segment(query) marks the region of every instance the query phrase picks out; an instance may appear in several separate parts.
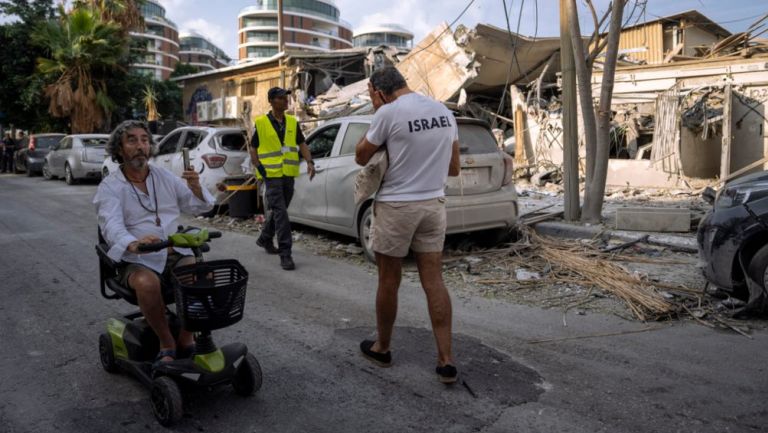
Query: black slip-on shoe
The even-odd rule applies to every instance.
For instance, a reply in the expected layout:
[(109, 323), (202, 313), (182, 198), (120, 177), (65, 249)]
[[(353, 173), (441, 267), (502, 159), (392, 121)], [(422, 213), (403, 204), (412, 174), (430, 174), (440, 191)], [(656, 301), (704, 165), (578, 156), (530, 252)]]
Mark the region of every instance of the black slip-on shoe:
[(384, 368), (391, 367), (392, 363), (392, 359), (391, 350), (385, 353), (375, 352), (371, 350), (372, 347), (375, 343), (375, 341), (368, 340), (364, 340), (360, 345), (360, 349), (363, 357), (377, 365)]
[(296, 266), (291, 256), (281, 256), (281, 267), (285, 270), (295, 270)]
[(256, 244), (259, 247), (264, 248), (267, 253), (273, 255), (279, 254), (279, 249), (275, 247), (273, 243), (271, 241), (269, 242), (265, 242), (260, 239), (257, 239)]
[(436, 367), (436, 372), (438, 376), (438, 380), (442, 383), (447, 384), (452, 384), (457, 382), (458, 378), (458, 372), (455, 366), (448, 364), (442, 367), (440, 366)]

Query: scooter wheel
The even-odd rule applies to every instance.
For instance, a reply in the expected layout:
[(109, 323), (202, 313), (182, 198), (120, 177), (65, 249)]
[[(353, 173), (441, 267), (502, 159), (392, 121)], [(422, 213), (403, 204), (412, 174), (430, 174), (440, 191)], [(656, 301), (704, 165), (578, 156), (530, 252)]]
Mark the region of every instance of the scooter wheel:
[(260, 365), (255, 356), (250, 353), (248, 353), (243, 361), (238, 368), (232, 380), (232, 386), (237, 394), (246, 397), (251, 396), (261, 388), (263, 377)]
[(160, 424), (166, 427), (171, 426), (179, 421), (183, 415), (183, 399), (179, 387), (173, 379), (165, 376), (162, 376), (155, 379), (151, 391), (151, 402), (154, 415)]
[(104, 370), (110, 373), (118, 373), (120, 369), (115, 360), (113, 348), (111, 338), (106, 334), (101, 334), (99, 338), (99, 349), (100, 359), (102, 366)]

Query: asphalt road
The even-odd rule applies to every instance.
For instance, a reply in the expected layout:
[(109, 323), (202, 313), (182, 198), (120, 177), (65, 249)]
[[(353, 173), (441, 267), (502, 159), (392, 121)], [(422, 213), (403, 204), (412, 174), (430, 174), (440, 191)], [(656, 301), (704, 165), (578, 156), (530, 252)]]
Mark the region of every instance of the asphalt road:
[[(422, 292), (411, 284), (401, 288), (400, 311), (393, 350), (396, 365), (389, 369), (375, 368), (356, 353), (359, 341), (373, 332), (375, 275), (347, 264), (296, 250), (297, 272), (282, 272), (276, 259), (256, 250), (253, 237), (228, 233), (214, 244), (209, 258), (238, 258), (250, 272), (246, 317), (239, 324), (214, 333), (218, 342), (241, 341), (260, 359), (266, 379), (258, 396), (244, 400), (225, 388), (194, 397), (187, 403), (185, 419), (174, 431), (245, 432), (768, 432), (768, 377), (765, 356), (768, 351), (768, 334), (757, 330), (750, 339), (688, 323), (642, 324), (596, 314), (569, 317), (568, 327), (563, 327), (561, 313), (454, 294), (456, 354), (460, 369), (474, 395), (463, 386), (448, 388), (438, 383), (433, 373), (435, 353)], [(0, 432), (135, 432), (164, 431), (151, 414), (147, 391), (128, 375), (110, 375), (100, 368), (96, 341), (108, 318), (133, 311), (129, 304), (100, 298), (97, 281), (96, 224), (91, 201), (95, 185), (67, 186), (62, 182), (0, 174)], [(629, 334), (534, 343), (539, 340), (647, 329), (653, 330)]]

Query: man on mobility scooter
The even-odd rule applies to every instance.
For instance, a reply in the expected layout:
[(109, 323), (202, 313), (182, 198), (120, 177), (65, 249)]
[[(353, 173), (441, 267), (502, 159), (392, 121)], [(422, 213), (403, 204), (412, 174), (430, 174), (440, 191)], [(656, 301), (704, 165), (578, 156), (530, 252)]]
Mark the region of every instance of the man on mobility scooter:
[[(107, 145), (107, 153), (122, 167), (102, 181), (94, 199), (99, 221), (99, 243), (96, 248), (100, 261), (101, 294), (107, 299), (121, 299), (140, 307), (140, 312), (109, 320), (107, 333), (100, 335), (99, 348), (102, 365), (108, 372), (127, 371), (151, 388), (151, 402), (156, 418), (164, 425), (170, 425), (181, 419), (183, 402), (181, 390), (196, 387), (209, 388), (230, 383), (240, 395), (251, 395), (261, 387), (261, 370), (257, 361), (244, 344), (234, 343), (217, 348), (210, 332), (239, 322), (243, 314), (248, 273), (237, 260), (203, 261), (202, 253), (209, 250), (207, 241), (222, 234), (191, 228), (175, 227), (181, 212), (193, 215), (208, 211), (213, 207), (214, 199), (200, 184), (198, 173), (186, 168), (181, 179), (165, 169), (147, 164), (152, 150), (152, 138), (145, 123), (126, 120), (114, 130)], [(175, 302), (178, 316), (168, 309), (167, 305)]]
[(166, 362), (181, 357), (188, 357), (195, 345), (191, 333), (183, 330), (179, 334), (178, 341), (174, 340), (165, 313), (165, 305), (161, 291), (161, 278), (169, 281), (171, 271), (174, 267), (195, 263), (190, 249), (171, 248), (151, 253), (141, 253), (138, 248), (142, 244), (150, 244), (166, 239), (175, 232), (177, 220), (181, 213), (195, 215), (212, 210), (214, 199), (207, 190), (201, 187), (198, 173), (193, 170), (185, 170), (182, 176), (186, 183), (167, 170), (148, 164), (151, 154), (152, 136), (142, 122), (127, 121), (120, 124), (112, 134), (107, 145), (107, 152), (115, 161), (121, 164), (121, 169), (105, 179), (100, 185), (94, 199), (101, 233), (109, 247), (108, 256), (116, 262), (122, 261), (128, 264), (119, 270), (120, 283), (135, 291), (140, 310), (160, 341), (160, 350), (157, 356), (157, 362)]

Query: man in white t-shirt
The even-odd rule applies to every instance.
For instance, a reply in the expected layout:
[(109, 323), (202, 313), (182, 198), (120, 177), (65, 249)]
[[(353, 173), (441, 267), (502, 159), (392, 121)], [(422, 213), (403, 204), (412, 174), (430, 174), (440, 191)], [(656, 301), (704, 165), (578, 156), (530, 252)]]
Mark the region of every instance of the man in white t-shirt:
[(374, 204), (374, 215), (371, 236), (379, 273), (379, 283), (376, 301), (378, 340), (365, 340), (359, 347), (366, 358), (383, 367), (391, 366), (390, 342), (397, 311), (397, 296), (402, 274), (402, 260), (410, 250), (414, 252), (423, 288), (426, 294), (438, 352), (437, 372), (439, 380), (444, 383), (455, 383), (458, 375), (451, 353), (451, 330), (452, 314), (450, 297), (442, 277), (442, 253), (445, 239), (446, 219), (444, 189), (448, 176), (458, 176), (460, 171), (458, 132), (455, 117), (444, 105), (430, 98), (411, 91), (402, 75), (393, 66), (374, 71), (370, 79), (369, 90), (376, 113), (367, 134), (356, 147), (356, 162), (364, 166), (383, 144), (387, 147), (389, 166)]

